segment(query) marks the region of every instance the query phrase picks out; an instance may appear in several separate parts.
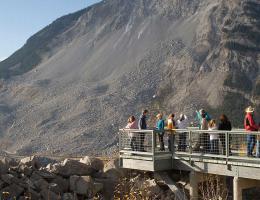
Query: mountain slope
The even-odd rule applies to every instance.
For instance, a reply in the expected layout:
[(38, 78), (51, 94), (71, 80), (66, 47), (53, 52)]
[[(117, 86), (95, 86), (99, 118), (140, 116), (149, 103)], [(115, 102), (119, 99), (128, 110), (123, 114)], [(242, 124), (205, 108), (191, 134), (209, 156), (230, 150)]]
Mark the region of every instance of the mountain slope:
[[(260, 3), (256, 1), (220, 0), (215, 1), (207, 0), (132, 0), (107, 0), (81, 11), (61, 18), (28, 40), (27, 44), (8, 59), (0, 63), (2, 81), (0, 87), (0, 125), (3, 138), (3, 148), (21, 153), (42, 152), (56, 154), (111, 153), (117, 142), (117, 130), (124, 125), (128, 115), (138, 115), (141, 109), (146, 107), (150, 109), (153, 116), (158, 111), (179, 113), (184, 112), (192, 118), (195, 109), (207, 108), (215, 118), (224, 111), (232, 120), (236, 126), (242, 124), (244, 106), (251, 104), (259, 108), (260, 81), (259, 76), (260, 51), (259, 46)], [(26, 59), (36, 59), (38, 62), (27, 62)], [(34, 46), (34, 38), (37, 42)]]

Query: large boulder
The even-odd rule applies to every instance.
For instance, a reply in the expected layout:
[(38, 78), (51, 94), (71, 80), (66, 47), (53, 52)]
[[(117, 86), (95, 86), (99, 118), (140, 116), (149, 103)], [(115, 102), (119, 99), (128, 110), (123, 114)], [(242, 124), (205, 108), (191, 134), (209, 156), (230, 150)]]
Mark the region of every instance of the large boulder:
[(28, 166), (24, 164), (20, 164), (17, 170), (18, 173), (23, 174), (26, 176), (31, 176), (33, 172), (33, 171), (32, 167), (28, 167)]
[(15, 183), (16, 184), (20, 184), (22, 181), (13, 175), (11, 174), (5, 174), (1, 175), (1, 181), (2, 179), (5, 183), (10, 184)]
[(64, 193), (62, 197), (63, 200), (78, 200), (77, 196), (75, 193), (74, 195), (71, 193)]
[(103, 161), (97, 158), (93, 157), (85, 156), (84, 158), (80, 159), (81, 164), (82, 163), (90, 166), (97, 171), (103, 171), (104, 165)]
[(8, 197), (12, 199), (14, 198), (18, 198), (24, 191), (24, 189), (16, 184), (14, 183), (4, 188), (0, 191), (1, 194), (3, 194), (3, 192), (8, 193)]
[(26, 166), (31, 166), (36, 169), (40, 169), (42, 167), (46, 167), (48, 164), (57, 162), (57, 161), (46, 157), (34, 156), (28, 156), (30, 157), (26, 157), (22, 159), (21, 159), (20, 163), (23, 164), (28, 165)]
[(5, 158), (1, 159), (1, 163), (2, 163), (10, 167), (14, 167), (18, 166), (19, 163), (18, 160), (14, 159), (15, 158), (3, 157)]
[(91, 166), (87, 165), (75, 160), (65, 159), (62, 164), (58, 165), (55, 165), (54, 169), (52, 170), (51, 171), (56, 174), (60, 175), (64, 177), (69, 177), (73, 175), (84, 176), (88, 176), (93, 174), (94, 172), (95, 174), (95, 168), (94, 170)]
[(94, 182), (93, 189), (93, 194), (94, 196), (98, 193), (102, 191), (103, 191), (104, 187), (104, 185), (102, 183), (98, 182)]
[(61, 198), (57, 194), (53, 192), (48, 189), (45, 189), (40, 192), (40, 193), (43, 200), (60, 200)]
[(58, 185), (62, 191), (64, 193), (68, 192), (69, 188), (69, 182), (68, 180), (58, 176), (50, 183), (54, 183)]
[(32, 173), (35, 174), (41, 177), (49, 182), (53, 180), (57, 177), (56, 175), (50, 172), (43, 170), (39, 171), (36, 171)]
[(70, 190), (77, 194), (83, 195), (89, 197), (93, 195), (94, 184), (93, 179), (89, 176), (77, 176), (75, 175), (70, 177)]
[(3, 160), (0, 160), (0, 174), (4, 174), (8, 172), (9, 166), (10, 168), (8, 161), (7, 163), (5, 159), (1, 159)]
[(104, 172), (103, 176), (107, 178), (109, 178), (113, 180), (117, 180), (121, 177), (122, 177), (126, 176), (127, 170), (125, 169), (121, 169), (119, 166), (119, 161), (117, 158), (116, 160), (112, 160), (106, 163), (104, 167)]

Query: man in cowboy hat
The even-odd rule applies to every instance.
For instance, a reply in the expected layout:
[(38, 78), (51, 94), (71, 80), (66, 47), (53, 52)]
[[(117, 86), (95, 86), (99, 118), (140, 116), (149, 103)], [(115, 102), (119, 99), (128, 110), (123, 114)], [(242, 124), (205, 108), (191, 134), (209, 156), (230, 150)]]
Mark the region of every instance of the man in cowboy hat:
[[(244, 121), (244, 126), (247, 132), (248, 131), (258, 131), (259, 127), (255, 122), (253, 117), (254, 109), (254, 108), (250, 106), (245, 110), (246, 114)], [(256, 135), (250, 134), (248, 134), (247, 137), (247, 156), (253, 156), (253, 150), (255, 146), (256, 142)]]

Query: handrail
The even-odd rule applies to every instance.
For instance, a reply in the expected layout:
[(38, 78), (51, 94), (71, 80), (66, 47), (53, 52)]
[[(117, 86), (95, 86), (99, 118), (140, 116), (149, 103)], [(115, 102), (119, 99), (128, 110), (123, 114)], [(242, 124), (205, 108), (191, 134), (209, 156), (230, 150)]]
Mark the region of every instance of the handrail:
[(226, 133), (226, 132), (230, 133), (245, 134), (249, 134), (260, 135), (260, 131), (250, 131), (242, 130), (244, 131), (238, 130), (230, 130), (232, 131), (224, 130), (199, 130), (181, 129), (168, 129), (160, 130), (153, 128), (155, 129), (132, 129), (122, 128), (124, 129), (119, 129), (119, 131), (124, 131), (136, 133), (147, 133), (158, 132), (156, 133), (165, 132), (180, 132), (203, 133)]

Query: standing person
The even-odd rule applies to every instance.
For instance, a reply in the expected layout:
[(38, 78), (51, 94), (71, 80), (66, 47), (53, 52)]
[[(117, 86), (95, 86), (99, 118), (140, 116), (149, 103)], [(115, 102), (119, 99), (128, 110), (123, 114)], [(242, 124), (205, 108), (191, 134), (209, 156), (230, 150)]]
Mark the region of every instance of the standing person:
[[(218, 126), (218, 130), (223, 130), (230, 131), (232, 130), (232, 126), (231, 123), (228, 118), (225, 114), (222, 114), (219, 119), (220, 121), (220, 122)], [(222, 146), (223, 150), (224, 149), (223, 153), (225, 156), (226, 152), (226, 148), (225, 139), (226, 141), (225, 136), (226, 138), (225, 133), (220, 133), (220, 139)], [(231, 138), (230, 136), (229, 139), (229, 147), (230, 149)], [(231, 150), (229, 150), (230, 155), (231, 154)]]
[(202, 115), (205, 115), (205, 119), (206, 119), (208, 123), (211, 119), (210, 115), (203, 109), (198, 110), (200, 111), (196, 111), (198, 122), (199, 120), (199, 129), (201, 129), (202, 123), (201, 125), (202, 119)]
[[(200, 141), (201, 141), (200, 143), (202, 147), (204, 153), (205, 153), (209, 152), (210, 148), (210, 143), (209, 145), (210, 140), (209, 135), (208, 133), (202, 133), (201, 136)], [(206, 116), (206, 113), (202, 113), (201, 117), (202, 115), (202, 117), (200, 125), (201, 123), (201, 130), (208, 130), (208, 122), (206, 118), (207, 114)]]
[[(137, 143), (136, 134), (132, 132), (129, 133), (130, 140), (130, 144), (132, 151), (137, 151)], [(137, 121), (136, 121), (134, 116), (130, 116), (128, 120), (128, 125), (127, 123), (126, 129), (138, 129), (138, 126)]]
[[(168, 116), (167, 124), (167, 128), (168, 130), (172, 130), (176, 128), (176, 124), (174, 119), (175, 115), (173, 113)], [(174, 131), (170, 131), (172, 132), (168, 132), (168, 148), (170, 152), (173, 149), (171, 148), (174, 143), (174, 139), (175, 135), (174, 136)]]
[[(210, 152), (213, 154), (219, 154), (219, 135), (216, 133), (210, 133)], [(211, 120), (209, 123), (209, 127), (208, 130), (213, 131), (218, 129), (217, 124), (216, 126), (216, 122), (215, 120)]]
[[(254, 115), (254, 108), (253, 108), (250, 106), (245, 110), (246, 114), (246, 115), (244, 119), (244, 126), (247, 132), (248, 131), (258, 131), (259, 127), (256, 123), (255, 123), (253, 115)], [(248, 134), (247, 137), (247, 156), (253, 156), (253, 150), (255, 146), (256, 140), (256, 135), (250, 134)]]
[[(147, 129), (147, 122), (146, 122), (147, 120), (148, 110), (143, 110), (142, 114), (139, 119), (138, 126), (138, 127), (140, 130), (144, 130)], [(140, 140), (138, 150), (143, 152), (145, 151), (144, 149), (144, 145), (145, 133), (141, 133), (140, 132), (139, 137), (140, 135), (139, 142)]]
[[(186, 146), (186, 134), (188, 133), (184, 132), (181, 132), (183, 133), (179, 133), (178, 151), (180, 151), (185, 152), (186, 148), (187, 144)], [(188, 119), (186, 115), (182, 114), (181, 113), (180, 118), (181, 119), (177, 120), (177, 125), (178, 129), (187, 129), (188, 125)]]
[(164, 142), (163, 138), (164, 136), (164, 123), (165, 125), (163, 118), (162, 119), (163, 115), (160, 113), (156, 116), (157, 118), (156, 129), (160, 131), (158, 134), (160, 146), (160, 151), (165, 151)]

